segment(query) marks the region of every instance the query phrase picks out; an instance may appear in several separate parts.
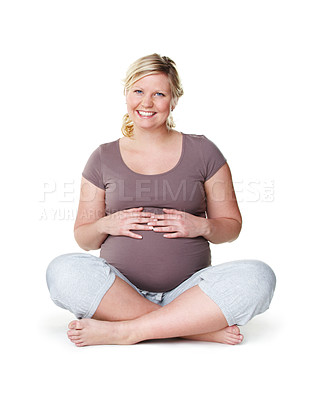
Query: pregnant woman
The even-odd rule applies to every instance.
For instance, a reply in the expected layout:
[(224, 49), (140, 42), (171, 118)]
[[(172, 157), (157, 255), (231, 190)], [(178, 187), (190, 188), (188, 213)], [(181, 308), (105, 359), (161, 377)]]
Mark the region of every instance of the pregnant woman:
[(145, 340), (178, 337), (195, 340), (239, 345), (243, 339), (238, 326), (246, 324), (252, 317), (268, 309), (275, 289), (275, 276), (268, 264), (255, 260), (234, 261), (211, 266), (210, 243), (231, 242), (239, 236), (242, 221), (233, 187), (230, 169), (221, 151), (205, 136), (184, 133), (174, 130), (175, 125), (171, 114), (183, 92), (175, 63), (167, 57), (154, 54), (141, 58), (130, 66), (125, 81), (127, 112), (123, 119), (122, 138), (99, 146), (91, 155), (82, 173), (80, 202), (74, 229), (76, 242), (86, 251), (100, 249), (100, 258), (87, 253), (74, 253), (58, 256), (47, 267), (47, 282), (52, 300), (60, 307), (70, 310), (78, 319), (69, 323), (68, 337), (77, 346), (109, 344), (134, 344)]

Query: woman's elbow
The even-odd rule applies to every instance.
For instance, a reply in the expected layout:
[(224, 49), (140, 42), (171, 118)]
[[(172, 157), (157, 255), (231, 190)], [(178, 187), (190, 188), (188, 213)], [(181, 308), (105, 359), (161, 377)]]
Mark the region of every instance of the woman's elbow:
[(233, 242), (234, 241), (239, 237), (242, 227), (242, 221), (235, 220), (236, 222), (233, 232), (233, 236), (232, 237), (229, 241), (229, 242)]
[(81, 236), (80, 231), (79, 233), (79, 228), (76, 228), (74, 231), (74, 236), (75, 240), (79, 247), (85, 251), (96, 250), (100, 249), (101, 246), (93, 244), (86, 243)]

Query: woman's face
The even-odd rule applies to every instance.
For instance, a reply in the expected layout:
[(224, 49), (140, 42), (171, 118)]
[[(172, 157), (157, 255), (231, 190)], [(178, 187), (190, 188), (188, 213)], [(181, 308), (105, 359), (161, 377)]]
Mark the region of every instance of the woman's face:
[(159, 74), (149, 75), (138, 80), (133, 85), (129, 90), (126, 95), (127, 108), (130, 118), (133, 122), (135, 127), (146, 130), (155, 130), (163, 127), (166, 128), (166, 122), (170, 112), (171, 102), (171, 93), (169, 81), (167, 75), (160, 73)]

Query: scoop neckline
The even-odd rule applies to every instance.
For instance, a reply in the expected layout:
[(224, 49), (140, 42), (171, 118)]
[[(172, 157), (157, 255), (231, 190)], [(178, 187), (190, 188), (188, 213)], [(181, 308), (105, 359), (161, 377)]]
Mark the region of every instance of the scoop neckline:
[(121, 153), (120, 146), (120, 140), (119, 138), (116, 142), (118, 155), (122, 164), (127, 170), (136, 175), (148, 177), (156, 177), (168, 174), (175, 170), (180, 164), (182, 161), (184, 155), (185, 149), (185, 134), (182, 132), (180, 132), (182, 136), (182, 145), (181, 154), (179, 159), (175, 166), (169, 170), (162, 173), (156, 174), (143, 174), (133, 171), (124, 161)]

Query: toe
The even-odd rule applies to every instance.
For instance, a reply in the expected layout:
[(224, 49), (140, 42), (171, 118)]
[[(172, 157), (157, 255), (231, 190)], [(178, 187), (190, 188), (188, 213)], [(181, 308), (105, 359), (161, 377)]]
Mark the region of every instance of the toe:
[(85, 344), (84, 345), (83, 341), (79, 340), (71, 340), (71, 341), (75, 346), (80, 347), (84, 346)]
[(232, 325), (234, 326), (230, 326), (227, 330), (231, 333), (236, 335), (240, 334), (240, 331), (237, 325)]
[(71, 341), (76, 344), (84, 343), (83, 342), (81, 338), (77, 339), (72, 339)]
[(80, 339), (81, 341), (81, 336), (79, 335), (68, 334), (68, 338), (71, 340), (75, 339), (73, 340), (79, 340)]
[(71, 321), (68, 326), (69, 329), (76, 329), (76, 322), (78, 321)]
[(226, 336), (231, 340), (237, 340), (239, 337), (239, 335), (235, 335), (235, 334), (230, 333)]
[(80, 322), (78, 321), (71, 321), (68, 326), (69, 329), (81, 329)]
[(81, 343), (84, 341), (80, 338), (69, 338), (70, 341), (75, 344), (80, 343)]
[(240, 344), (242, 342), (242, 338), (240, 338), (240, 335), (236, 336), (235, 338), (231, 339), (231, 341), (233, 345)]
[(70, 336), (77, 335), (77, 330), (73, 329), (67, 331), (67, 335)]
[(236, 345), (241, 343), (241, 341), (237, 338), (228, 338), (226, 341), (227, 344), (232, 345)]

